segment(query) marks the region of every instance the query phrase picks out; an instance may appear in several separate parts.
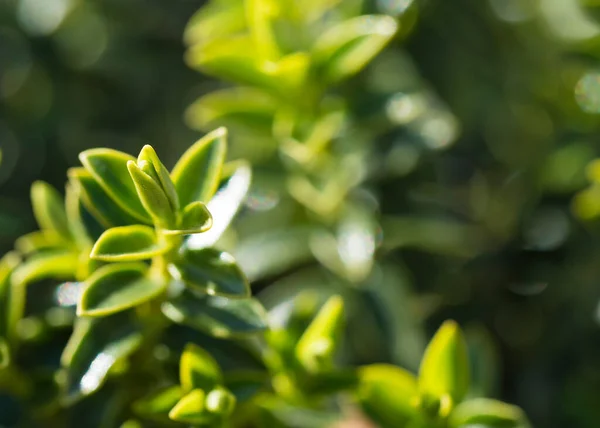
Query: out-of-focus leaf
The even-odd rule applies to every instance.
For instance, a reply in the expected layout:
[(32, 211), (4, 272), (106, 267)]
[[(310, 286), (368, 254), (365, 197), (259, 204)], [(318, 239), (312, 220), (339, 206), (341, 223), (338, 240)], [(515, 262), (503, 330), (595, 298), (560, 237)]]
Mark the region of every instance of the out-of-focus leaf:
[(236, 402), (236, 397), (232, 393), (222, 386), (218, 386), (207, 394), (205, 404), (208, 412), (221, 416), (227, 416), (231, 414), (234, 409)]
[(320, 373), (316, 376), (309, 376), (305, 379), (302, 380), (302, 390), (311, 395), (319, 395), (323, 396), (335, 394), (344, 391), (354, 390), (357, 386), (359, 380), (355, 368), (349, 369), (337, 369)]
[(164, 228), (169, 228), (174, 226), (175, 220), (175, 214), (172, 209), (171, 204), (166, 194), (160, 184), (148, 174), (141, 170), (139, 166), (133, 161), (128, 161), (127, 166), (128, 170), (137, 192), (139, 199), (146, 211), (152, 218), (154, 223)]
[[(140, 221), (118, 205), (88, 171), (83, 168), (71, 168), (68, 173), (70, 181), (79, 189), (84, 206), (94, 217), (98, 221), (106, 228), (138, 224)], [(151, 222), (149, 218), (142, 223), (150, 224)]]
[(229, 299), (217, 296), (206, 296), (200, 297), (185, 289), (181, 295), (163, 304), (162, 310), (165, 315), (175, 322), (191, 326), (216, 337), (224, 338), (248, 336), (267, 330), (267, 315), (261, 304), (256, 299)]
[(206, 395), (204, 391), (200, 389), (194, 389), (182, 397), (169, 413), (169, 418), (172, 420), (183, 423), (196, 425), (208, 423), (214, 416), (207, 412), (205, 408), (205, 401)]
[(214, 196), (207, 205), (207, 207), (213, 218), (213, 225), (207, 232), (190, 237), (186, 243), (187, 247), (196, 250), (211, 247), (218, 241), (230, 224), (246, 197), (250, 186), (251, 176), (251, 168), (245, 163), (240, 163), (230, 177), (228, 177)]
[(478, 397), (495, 396), (498, 390), (500, 375), (498, 371), (500, 366), (498, 351), (495, 345), (493, 338), (488, 330), (483, 325), (472, 326), (465, 331), (469, 353), (470, 369), (471, 376), (469, 392), (469, 397)]
[(414, 375), (398, 367), (385, 364), (375, 364), (369, 366), (365, 366), (359, 369), (359, 387), (357, 393), (357, 398), (363, 409), (372, 419), (385, 428), (404, 426), (418, 412), (413, 402), (418, 395), (417, 379)]
[(304, 365), (309, 371), (319, 371), (329, 366), (332, 360), (334, 352), (338, 346), (344, 319), (344, 302), (340, 296), (332, 296), (319, 311), (315, 318), (308, 327), (300, 339), (296, 347), (296, 356)]
[(238, 370), (231, 372), (225, 373), (224, 385), (236, 396), (237, 401), (240, 402), (250, 399), (262, 389), (266, 387), (268, 382), (269, 377), (265, 372), (245, 370), (243, 371)]
[(529, 423), (521, 408), (491, 399), (478, 398), (460, 403), (452, 412), (449, 419), (449, 426), (453, 428), (464, 428), (472, 426), (483, 426), (491, 428), (529, 428)]
[(213, 219), (205, 204), (199, 201), (191, 203), (185, 207), (181, 215), (180, 221), (176, 230), (164, 230), (163, 233), (168, 234), (183, 235), (201, 233), (208, 231), (211, 227), (213, 223)]
[(20, 262), (20, 259), (15, 252), (9, 252), (0, 259), (0, 336), (7, 336), (8, 321), (8, 317), (10, 313), (10, 304), (9, 300), (11, 291), (11, 274)]
[(0, 370), (6, 367), (10, 364), (10, 351), (8, 345), (8, 344), (4, 338), (0, 336)]
[(171, 410), (183, 396), (183, 390), (180, 385), (176, 385), (153, 393), (137, 401), (133, 405), (133, 410), (141, 416), (150, 417), (167, 417)]
[(69, 227), (74, 238), (77, 247), (80, 248), (91, 246), (92, 243), (91, 234), (87, 229), (83, 219), (83, 208), (81, 196), (81, 189), (73, 184), (71, 181), (66, 183), (65, 208)]
[(227, 134), (225, 128), (220, 128), (204, 136), (185, 152), (175, 166), (171, 175), (181, 203), (184, 206), (196, 201), (207, 202), (213, 197), (218, 187), (227, 149)]
[(224, 2), (212, 1), (207, 4), (193, 15), (186, 28), (184, 34), (184, 40), (188, 45), (199, 44), (203, 45), (217, 39), (225, 38), (243, 31), (246, 27), (246, 16), (244, 2), (240, 1), (223, 3)]
[(146, 226), (136, 225), (111, 228), (104, 232), (96, 242), (91, 252), (90, 257), (94, 259), (106, 261), (134, 261), (148, 259), (166, 252), (169, 248), (166, 242), (159, 241), (153, 228)]
[(31, 197), (34, 213), (37, 221), (41, 229), (51, 232), (56, 233), (58, 237), (68, 241), (72, 237), (67, 216), (65, 211), (63, 199), (56, 189), (50, 185), (41, 181), (36, 181), (31, 188)]
[(184, 391), (188, 392), (194, 389), (200, 389), (209, 391), (223, 382), (223, 376), (220, 368), (212, 356), (205, 349), (193, 344), (188, 344), (182, 354), (180, 361), (180, 383)]
[(385, 46), (392, 38), (397, 30), (397, 23), (393, 18), (383, 15), (365, 15), (350, 19), (334, 26), (321, 35), (314, 46), (313, 53), (314, 60), (321, 67), (324, 77), (330, 82), (336, 82), (354, 74), (364, 68)]
[(256, 55), (263, 60), (267, 60), (272, 61), (277, 59), (280, 55), (278, 44), (273, 31), (272, 22), (278, 15), (282, 4), (272, 0), (247, 0), (244, 2), (246, 9), (246, 15), (250, 32), (257, 50)]
[(166, 289), (166, 284), (148, 277), (147, 273), (148, 269), (144, 263), (119, 263), (105, 266), (99, 269), (86, 280), (84, 289), (78, 304), (77, 311), (79, 316), (105, 316), (131, 308), (154, 298)]
[(453, 321), (446, 321), (440, 328), (427, 347), (421, 363), (419, 374), (419, 388), (422, 395), (438, 399), (449, 395), (454, 403), (460, 403), (465, 396), (469, 388), (470, 378), (467, 345), (461, 330), (457, 323)]
[[(163, 165), (153, 147), (149, 145), (145, 145), (140, 152), (137, 162), (142, 170), (148, 169), (154, 172), (155, 177), (152, 177), (158, 180), (169, 201), (173, 212), (178, 212), (180, 207), (179, 200), (174, 184), (166, 167)], [(144, 169), (145, 162), (151, 165)]]
[(113, 366), (127, 357), (139, 347), (143, 338), (141, 331), (130, 313), (123, 312), (111, 316), (93, 319), (85, 318), (79, 318), (75, 326), (75, 330), (68, 343), (61, 358), (62, 365), (65, 369), (65, 375), (66, 402), (71, 403), (81, 397), (93, 393), (104, 383), (106, 377)]
[(44, 250), (56, 250), (65, 246), (65, 241), (54, 233), (50, 233), (41, 230), (29, 233), (18, 238), (15, 242), (15, 249), (25, 255)]
[(223, 296), (237, 298), (250, 296), (250, 286), (244, 274), (230, 254), (214, 249), (193, 250), (185, 245), (180, 251), (179, 256), (170, 267), (174, 275), (191, 287), (198, 289), (210, 295)]
[(128, 161), (137, 161), (134, 157), (115, 150), (104, 148), (85, 150), (79, 156), (82, 163), (86, 169), (93, 177), (103, 189), (121, 208), (140, 221), (146, 223), (151, 221), (150, 217), (142, 205), (138, 196), (133, 182), (129, 174), (127, 166)]
[(226, 124), (235, 124), (259, 130), (270, 134), (273, 122), (278, 106), (278, 100), (270, 94), (260, 89), (248, 87), (237, 87), (224, 89), (209, 93), (193, 103), (186, 112), (187, 122), (194, 128), (201, 129), (212, 126), (222, 126)]

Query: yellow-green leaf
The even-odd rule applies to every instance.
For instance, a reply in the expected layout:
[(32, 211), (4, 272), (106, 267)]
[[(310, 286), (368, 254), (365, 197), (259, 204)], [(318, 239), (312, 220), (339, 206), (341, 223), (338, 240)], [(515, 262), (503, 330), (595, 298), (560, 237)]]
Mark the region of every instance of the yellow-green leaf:
[(217, 363), (209, 353), (199, 346), (192, 344), (188, 344), (183, 351), (180, 361), (180, 383), (184, 391), (190, 391), (196, 389), (201, 389), (207, 391), (211, 390), (216, 386), (222, 384), (223, 379), (221, 370)]
[(137, 401), (133, 405), (133, 410), (141, 416), (151, 417), (154, 416), (167, 416), (170, 411), (184, 395), (182, 386), (176, 385), (171, 387), (155, 392)]
[(131, 308), (154, 298), (165, 290), (167, 285), (147, 276), (148, 267), (142, 263), (119, 263), (105, 266), (99, 269), (86, 280), (83, 292), (77, 308), (78, 316), (104, 316)]
[(180, 207), (177, 192), (170, 176), (169, 172), (160, 160), (156, 152), (153, 147), (149, 145), (145, 145), (138, 156), (138, 166), (144, 170), (143, 166), (144, 162), (148, 162), (152, 167), (152, 169), (162, 188), (170, 202), (173, 212), (178, 212)]
[(180, 202), (184, 206), (196, 201), (208, 202), (217, 190), (226, 153), (226, 141), (227, 133), (224, 127), (218, 129), (204, 136), (185, 152), (175, 166), (171, 174)]
[(186, 206), (183, 211), (177, 229), (173, 230), (165, 230), (164, 234), (185, 235), (207, 232), (211, 227), (213, 223), (213, 219), (205, 204), (199, 201), (193, 202)]
[(344, 318), (344, 302), (340, 296), (331, 296), (323, 306), (301, 337), (296, 347), (296, 356), (309, 371), (318, 371), (330, 365), (342, 331)]
[(55, 233), (61, 238), (65, 240), (71, 239), (71, 234), (62, 196), (58, 192), (57, 190), (47, 183), (40, 181), (36, 181), (31, 188), (31, 198), (35, 217), (41, 229)]
[(383, 427), (388, 428), (403, 426), (417, 413), (415, 403), (418, 397), (418, 388), (416, 376), (396, 366), (385, 364), (375, 364), (360, 368), (358, 373), (359, 383), (357, 393), (357, 398), (363, 409), (371, 418)]
[(469, 364), (467, 346), (462, 331), (455, 321), (446, 321), (440, 328), (429, 344), (420, 365), (419, 380), (419, 388), (423, 396), (439, 399), (445, 396), (450, 396), (454, 404), (460, 403), (468, 391), (470, 381)]
[(230, 415), (234, 410), (236, 403), (236, 398), (228, 389), (221, 387), (217, 387), (207, 394), (205, 402), (206, 410), (211, 413), (224, 416)]
[(2, 337), (0, 337), (0, 370), (6, 367), (10, 364), (10, 352), (7, 341)]
[(209, 422), (214, 416), (205, 411), (205, 392), (200, 389), (194, 389), (184, 396), (178, 402), (169, 413), (169, 418), (174, 421), (189, 424), (203, 424)]
[(153, 228), (147, 226), (135, 225), (112, 228), (106, 231), (102, 234), (93, 247), (91, 252), (90, 257), (94, 259), (106, 261), (133, 261), (149, 259), (168, 251), (169, 247), (165, 242), (159, 241)]
[(153, 219), (154, 223), (160, 227), (167, 228), (174, 226), (175, 220), (175, 214), (167, 196), (160, 183), (146, 173), (133, 161), (129, 161), (127, 165), (131, 178), (133, 181), (139, 198), (143, 206)]
[(119, 151), (105, 148), (100, 148), (96, 149), (91, 149), (80, 153), (79, 158), (84, 166), (103, 189), (121, 208), (137, 219), (142, 222), (150, 222), (151, 219), (139, 200), (134, 184), (129, 174), (127, 166), (128, 161), (137, 161), (134, 157)]

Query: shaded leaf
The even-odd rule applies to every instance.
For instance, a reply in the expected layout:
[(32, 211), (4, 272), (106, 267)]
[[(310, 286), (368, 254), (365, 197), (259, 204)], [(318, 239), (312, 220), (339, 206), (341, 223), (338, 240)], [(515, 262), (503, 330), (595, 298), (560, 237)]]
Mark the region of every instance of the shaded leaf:
[(237, 370), (235, 371), (226, 373), (224, 383), (227, 388), (235, 395), (238, 402), (248, 400), (268, 385), (269, 376), (264, 372), (249, 370)]
[(422, 359), (419, 374), (419, 388), (422, 394), (434, 398), (440, 398), (448, 394), (454, 403), (460, 403), (468, 391), (470, 379), (468, 354), (466, 342), (458, 324), (453, 321), (446, 321), (440, 328), (429, 344)]
[(162, 416), (167, 417), (171, 410), (183, 396), (183, 390), (180, 385), (176, 385), (153, 393), (137, 401), (133, 404), (133, 408), (136, 413), (142, 416), (150, 417), (155, 416)]
[(12, 273), (19, 263), (20, 259), (17, 254), (13, 252), (9, 252), (0, 259), (0, 336), (6, 336), (8, 332), (8, 318), (10, 309), (11, 277)]
[[(98, 221), (106, 228), (136, 224), (140, 223), (140, 220), (130, 214), (119, 206), (93, 177), (88, 171), (83, 168), (71, 168), (68, 173), (70, 180), (79, 190), (82, 201), (87, 209), (94, 217)], [(151, 224), (150, 218), (142, 223)]]
[(112, 228), (104, 232), (96, 242), (91, 251), (90, 257), (94, 259), (106, 261), (134, 261), (148, 259), (166, 252), (169, 248), (166, 242), (159, 241), (153, 228), (147, 226), (135, 225)]
[(250, 286), (242, 271), (236, 263), (234, 258), (228, 253), (213, 249), (194, 250), (184, 246), (180, 251), (179, 256), (170, 267), (172, 274), (190, 286), (210, 295), (217, 295), (231, 297), (250, 297)]
[(7, 341), (2, 337), (0, 337), (0, 370), (6, 367), (10, 364), (10, 352)]
[(181, 203), (184, 207), (192, 202), (199, 201), (205, 202), (210, 200), (217, 190), (226, 153), (226, 141), (227, 133), (224, 127), (218, 129), (206, 135), (198, 141), (184, 153), (175, 166), (171, 175)]
[(207, 232), (190, 237), (187, 242), (187, 247), (197, 250), (213, 246), (220, 238), (230, 224), (245, 199), (249, 189), (251, 180), (251, 168), (245, 163), (239, 163), (229, 178), (227, 178), (218, 191), (206, 206), (213, 217), (213, 223), (211, 227)]
[(184, 391), (190, 391), (194, 389), (201, 389), (207, 391), (212, 389), (223, 382), (221, 370), (214, 358), (204, 349), (194, 344), (188, 344), (182, 354), (180, 362), (180, 383)]
[(231, 299), (215, 296), (198, 296), (185, 289), (181, 295), (163, 304), (162, 310), (165, 315), (175, 322), (191, 326), (216, 337), (225, 338), (246, 336), (267, 330), (267, 315), (261, 304), (256, 299)]
[(61, 358), (62, 366), (66, 368), (64, 384), (66, 394), (65, 401), (70, 404), (82, 396), (88, 395), (97, 390), (104, 382), (110, 370), (116, 363), (121, 361), (137, 349), (142, 342), (143, 336), (138, 326), (130, 313), (124, 312), (110, 316), (95, 319), (79, 318), (75, 326), (75, 330), (68, 343)]
[(63, 198), (54, 187), (42, 181), (36, 181), (31, 188), (31, 197), (34, 214), (37, 221), (41, 229), (56, 233), (61, 239), (68, 240), (72, 237), (67, 217), (64, 206)]
[(105, 266), (99, 269), (86, 280), (84, 289), (77, 308), (78, 316), (104, 316), (131, 308), (154, 298), (166, 289), (166, 284), (150, 278), (147, 275), (148, 267), (142, 263), (120, 263)]
[(210, 213), (204, 203), (199, 201), (191, 203), (185, 207), (182, 213), (180, 221), (177, 230), (165, 230), (164, 233), (168, 235), (171, 234), (180, 235), (202, 233), (210, 229), (213, 223), (213, 219)]
[(129, 174), (127, 167), (127, 162), (137, 160), (129, 155), (115, 150), (104, 148), (97, 149), (91, 149), (80, 153), (79, 157), (86, 170), (90, 172), (93, 177), (108, 195), (124, 210), (137, 219), (142, 222), (150, 222), (151, 220), (139, 199), (133, 182)]

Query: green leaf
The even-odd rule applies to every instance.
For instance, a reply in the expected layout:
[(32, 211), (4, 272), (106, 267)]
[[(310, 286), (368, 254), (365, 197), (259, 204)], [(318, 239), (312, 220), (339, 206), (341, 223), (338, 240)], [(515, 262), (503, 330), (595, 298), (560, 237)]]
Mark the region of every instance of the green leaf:
[(207, 207), (213, 218), (213, 223), (211, 227), (207, 232), (190, 237), (187, 242), (188, 247), (196, 250), (211, 247), (216, 243), (227, 229), (245, 199), (250, 187), (251, 177), (251, 168), (245, 163), (240, 161), (231, 176), (226, 179), (217, 192), (207, 205)]
[(112, 228), (106, 231), (102, 234), (93, 247), (91, 252), (90, 257), (94, 259), (106, 261), (134, 261), (147, 259), (162, 254), (170, 249), (166, 242), (159, 241), (153, 228), (147, 226), (135, 225)]
[[(106, 228), (131, 225), (140, 223), (140, 221), (119, 206), (93, 177), (88, 171), (83, 168), (71, 168), (68, 172), (69, 178), (75, 187), (79, 190), (81, 198), (86, 208), (93, 216), (98, 221)], [(151, 224), (149, 219), (143, 223)]]
[(340, 296), (332, 296), (327, 301), (301, 337), (296, 347), (296, 356), (309, 371), (318, 371), (330, 365), (342, 331), (344, 318), (344, 302)]
[(120, 263), (105, 266), (99, 269), (86, 280), (84, 289), (77, 308), (77, 315), (82, 316), (104, 316), (134, 307), (154, 298), (166, 289), (166, 284), (148, 277), (148, 267), (142, 263)]
[(2, 337), (0, 337), (0, 370), (6, 367), (10, 364), (10, 352), (7, 341)]
[(146, 223), (151, 221), (150, 217), (142, 205), (139, 199), (133, 182), (129, 174), (127, 166), (128, 161), (135, 161), (136, 159), (131, 156), (116, 150), (104, 148), (92, 149), (80, 153), (79, 158), (84, 166), (103, 189), (121, 208), (140, 221)]
[(81, 397), (93, 393), (103, 384), (110, 370), (117, 362), (121, 362), (141, 345), (143, 338), (141, 331), (130, 313), (124, 312), (101, 318), (78, 318), (74, 331), (63, 353), (61, 360), (62, 365), (65, 369), (64, 386), (66, 390), (65, 404), (69, 404)]
[(221, 370), (217, 363), (209, 353), (199, 346), (192, 344), (188, 344), (183, 351), (180, 362), (180, 383), (184, 391), (190, 391), (194, 389), (201, 389), (207, 391), (211, 390), (216, 386), (222, 384), (223, 379)]
[(182, 397), (169, 413), (169, 418), (175, 421), (188, 424), (203, 424), (209, 422), (214, 416), (205, 411), (205, 392), (200, 389), (195, 389)]
[(418, 388), (417, 381), (414, 375), (398, 367), (386, 364), (375, 364), (362, 367), (358, 370), (359, 384), (357, 392), (357, 398), (363, 409), (369, 416), (383, 428), (393, 428), (404, 425), (416, 415), (417, 411), (414, 403), (418, 397)]
[(330, 82), (336, 82), (356, 73), (366, 66), (387, 44), (397, 32), (398, 26), (394, 19), (385, 15), (364, 15), (356, 17), (335, 25), (323, 33), (315, 43), (313, 54), (314, 61), (318, 64), (326, 80)]
[(183, 390), (180, 385), (176, 385), (153, 393), (137, 401), (133, 405), (133, 409), (138, 415), (147, 417), (160, 416), (167, 416), (170, 411), (184, 395)]
[(226, 141), (227, 133), (225, 128), (218, 128), (202, 138), (189, 148), (178, 161), (173, 170), (171, 175), (181, 203), (184, 206), (197, 201), (207, 202), (212, 198), (218, 187), (227, 148)]
[(235, 396), (237, 401), (239, 402), (248, 400), (257, 394), (263, 388), (267, 387), (269, 379), (269, 376), (264, 372), (253, 370), (234, 370), (236, 371), (225, 373), (225, 385)]
[(213, 219), (205, 204), (199, 201), (191, 203), (184, 208), (177, 230), (165, 230), (164, 233), (168, 235), (183, 235), (201, 233), (208, 231), (211, 227), (213, 223)]
[(42, 181), (35, 181), (31, 188), (31, 198), (35, 217), (41, 229), (56, 233), (61, 239), (68, 240), (72, 238), (62, 196), (58, 192), (58, 191), (48, 184)]
[(69, 181), (66, 186), (65, 208), (70, 229), (78, 248), (83, 248), (91, 246), (92, 242), (91, 234), (88, 231), (83, 219), (83, 208), (80, 188)]
[(529, 427), (529, 423), (523, 411), (518, 407), (502, 402), (496, 400), (481, 398), (477, 398), (459, 404), (450, 415), (449, 422), (450, 427), (455, 428), (473, 426), (483, 426), (491, 428), (524, 428)]
[(453, 321), (446, 321), (440, 328), (429, 344), (422, 359), (419, 374), (419, 386), (422, 396), (439, 399), (445, 396), (450, 396), (454, 405), (461, 402), (468, 390), (470, 379), (468, 354), (466, 342), (458, 324)]
[(200, 290), (210, 295), (217, 295), (235, 298), (250, 297), (250, 285), (233, 257), (228, 253), (213, 249), (194, 250), (183, 245), (176, 260), (169, 268), (173, 275), (184, 282), (189, 286)]
[(146, 172), (144, 167), (144, 162), (149, 163), (152, 167), (153, 172), (154, 170), (154, 175), (150, 174), (159, 182), (169, 201), (173, 212), (178, 212), (180, 207), (179, 200), (174, 184), (166, 167), (163, 165), (153, 147), (149, 145), (145, 145), (140, 152), (137, 162), (141, 169)]
[(242, 31), (246, 28), (246, 19), (244, 2), (208, 2), (192, 16), (184, 32), (184, 39), (187, 45), (200, 44), (205, 44), (216, 39), (225, 38)]
[(127, 165), (131, 178), (133, 181), (139, 198), (143, 206), (153, 219), (154, 223), (163, 228), (169, 228), (173, 226), (175, 222), (175, 213), (172, 208), (171, 203), (161, 185), (152, 177), (146, 173), (133, 161), (128, 161)]
[(181, 295), (164, 303), (162, 307), (163, 313), (174, 322), (191, 326), (207, 333), (213, 336), (222, 338), (243, 337), (265, 331), (267, 327), (267, 315), (261, 304), (256, 299), (229, 299), (221, 297), (198, 296), (188, 290), (184, 290)]

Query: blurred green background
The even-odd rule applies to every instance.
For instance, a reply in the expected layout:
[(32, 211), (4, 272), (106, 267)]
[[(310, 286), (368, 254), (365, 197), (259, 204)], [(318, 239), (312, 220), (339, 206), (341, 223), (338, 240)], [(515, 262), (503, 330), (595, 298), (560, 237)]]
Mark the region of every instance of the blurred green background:
[[(380, 169), (382, 177), (369, 185), (381, 217), (383, 247), (378, 254), (382, 267), (368, 278), (350, 322), (349, 347), (353, 362), (393, 361), (414, 370), (427, 339), (445, 318), (454, 318), (467, 328), (475, 348), (489, 350), (489, 359), (497, 362), (497, 372), (488, 375), (491, 394), (522, 406), (537, 427), (596, 427), (600, 416), (600, 244), (599, 228), (595, 219), (600, 213), (600, 195), (590, 163), (600, 154), (600, 2), (593, 0), (375, 0), (362, 4), (363, 10), (393, 15), (400, 21), (401, 35), (364, 71), (341, 89), (354, 115), (376, 131), (370, 149), (377, 161), (364, 167)], [(201, 134), (185, 110), (198, 97), (224, 85), (187, 67), (184, 61), (183, 31), (202, 0), (0, 0), (0, 254), (10, 249), (16, 237), (35, 228), (29, 201), (29, 186), (40, 178), (62, 189), (66, 168), (76, 164), (78, 151), (103, 145), (135, 154), (143, 144), (152, 143), (168, 167)], [(256, 257), (270, 258), (261, 244), (274, 238), (265, 233), (293, 217), (290, 198), (286, 195), (279, 160), (269, 145), (232, 132), (232, 157), (247, 156), (256, 166), (254, 190), (238, 220), (238, 235), (229, 238), (254, 285), (255, 292), (270, 306), (303, 288), (318, 288), (323, 283), (335, 288), (336, 277), (302, 255), (269, 271)]]

